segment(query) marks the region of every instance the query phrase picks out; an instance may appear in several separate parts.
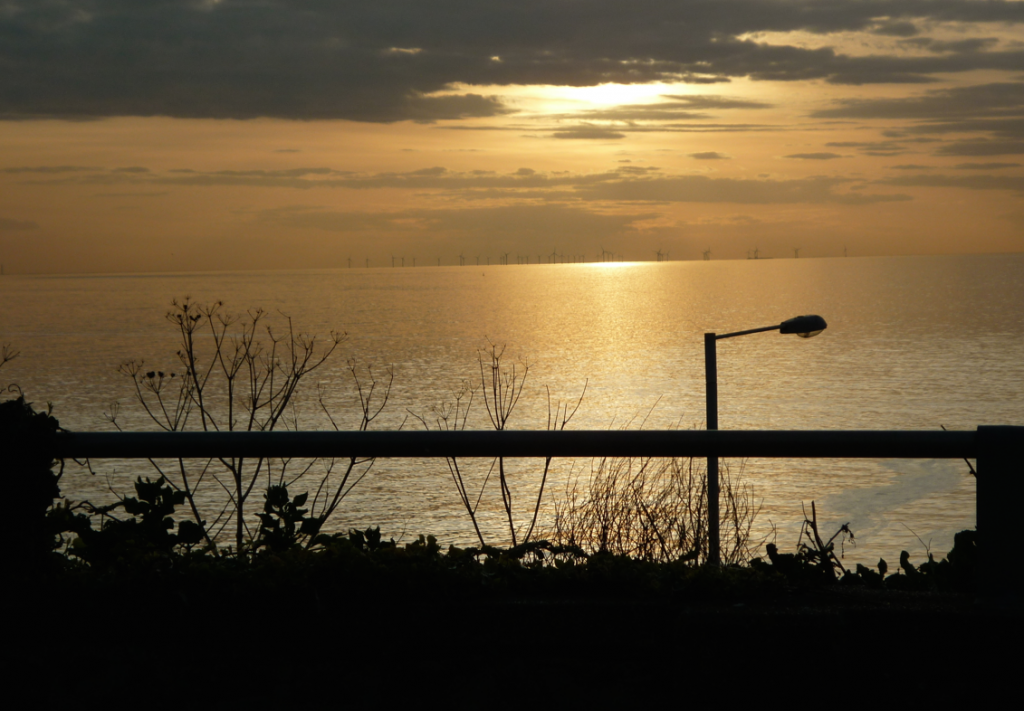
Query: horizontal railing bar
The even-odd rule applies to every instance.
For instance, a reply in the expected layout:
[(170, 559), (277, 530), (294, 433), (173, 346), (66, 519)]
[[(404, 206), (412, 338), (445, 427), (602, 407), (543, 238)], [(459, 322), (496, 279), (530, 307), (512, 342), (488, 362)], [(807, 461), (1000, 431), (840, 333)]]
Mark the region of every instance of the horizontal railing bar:
[(862, 430), (848, 431), (652, 430), (648, 431), (487, 431), (429, 432), (422, 431), (328, 432), (288, 431), (259, 432), (59, 432), (53, 453), (56, 458), (96, 459), (107, 458), (185, 458), (416, 457), (674, 457), (867, 458), (977, 458), (977, 431), (950, 431)]

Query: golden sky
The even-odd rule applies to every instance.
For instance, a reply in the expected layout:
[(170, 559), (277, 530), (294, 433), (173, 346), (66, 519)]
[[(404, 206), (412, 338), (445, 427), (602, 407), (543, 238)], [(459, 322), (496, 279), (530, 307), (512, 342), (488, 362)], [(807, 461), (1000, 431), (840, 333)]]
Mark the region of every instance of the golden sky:
[(201, 0), (140, 3), (129, 0), (0, 0), (0, 258), (7, 273), (174, 271), (441, 264), (542, 261), (674, 259), (788, 257), (1024, 251), (1024, 2), (960, 0), (583, 0), (451, 1)]

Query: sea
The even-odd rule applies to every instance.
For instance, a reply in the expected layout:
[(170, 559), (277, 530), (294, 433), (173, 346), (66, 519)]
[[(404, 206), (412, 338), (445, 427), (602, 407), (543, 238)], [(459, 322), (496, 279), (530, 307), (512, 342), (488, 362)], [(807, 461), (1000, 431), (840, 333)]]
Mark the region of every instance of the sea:
[[(280, 426), (308, 430), (360, 427), (360, 394), (371, 403), (369, 429), (438, 428), (490, 429), (491, 357), (496, 353), (517, 397), (506, 427), (542, 431), (574, 411), (566, 429), (703, 428), (705, 411), (703, 335), (771, 326), (796, 315), (821, 314), (829, 328), (809, 340), (769, 331), (718, 342), (720, 429), (830, 429), (971, 430), (980, 425), (1024, 425), (1024, 254), (630, 263), (391, 267), (285, 271), (75, 275), (0, 276), (0, 341), (19, 356), (0, 367), (0, 385), (18, 387), (38, 410), (50, 407), (63, 428), (74, 431), (155, 430), (162, 415), (148, 390), (138, 391), (122, 365), (134, 360), (144, 372), (165, 372), (170, 403), (172, 373), (180, 372), (181, 332), (166, 316), (185, 299), (216, 308), (226, 319), (227, 348), (243, 323), (262, 312), (256, 334), (268, 353), (271, 339), (306, 333), (320, 349), (334, 332), (345, 335), (330, 357), (306, 376)], [(837, 537), (846, 564), (894, 561), (906, 549), (915, 561), (946, 555), (957, 531), (975, 527), (975, 479), (963, 460), (751, 459), (724, 461), (732, 480), (758, 509), (752, 535), (794, 551), (813, 502), (825, 538), (847, 523), (854, 538)], [(328, 530), (374, 527), (402, 542), (430, 533), (444, 546), (478, 541), (446, 460), (379, 459), (352, 472), (345, 487), (355, 483), (328, 523)], [(67, 464), (61, 484), (65, 497), (101, 504), (131, 493), (136, 477), (175, 476), (173, 462), (100, 460)], [(508, 527), (491, 461), (465, 460), (459, 468), (488, 543), (508, 544)], [(556, 510), (600, 465), (590, 460), (553, 461), (540, 506), (536, 529), (549, 532)], [(333, 492), (344, 472), (343, 463), (291, 463), (262, 477), (289, 484), (289, 491)], [(530, 525), (544, 463), (519, 459), (508, 464), (515, 527)], [(199, 499), (214, 511), (228, 484), (215, 463), (206, 469)], [(195, 348), (209, 354), (215, 338), (204, 331)]]

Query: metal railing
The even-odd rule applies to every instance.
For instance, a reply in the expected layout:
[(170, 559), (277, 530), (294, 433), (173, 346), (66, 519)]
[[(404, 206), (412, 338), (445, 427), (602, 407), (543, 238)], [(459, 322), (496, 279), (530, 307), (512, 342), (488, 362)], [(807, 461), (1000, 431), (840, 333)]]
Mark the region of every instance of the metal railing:
[(55, 458), (219, 458), (358, 457), (399, 458), (670, 457), (864, 458), (976, 459), (978, 543), (981, 562), (979, 588), (990, 594), (1021, 590), (1023, 565), (999, 565), (1018, 556), (1016, 536), (1024, 498), (1024, 427), (983, 426), (974, 431), (740, 431), (736, 430), (632, 431), (481, 431), (435, 432), (409, 431), (355, 432), (60, 432), (55, 442)]

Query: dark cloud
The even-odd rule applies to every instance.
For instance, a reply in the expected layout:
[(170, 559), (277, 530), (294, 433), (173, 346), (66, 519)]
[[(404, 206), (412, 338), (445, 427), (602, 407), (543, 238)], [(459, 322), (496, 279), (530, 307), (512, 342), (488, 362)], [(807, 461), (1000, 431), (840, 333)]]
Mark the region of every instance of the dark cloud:
[(872, 33), (880, 35), (902, 37), (912, 37), (918, 34), (918, 29), (914, 23), (906, 21), (884, 21), (871, 28)]
[(979, 190), (1006, 190), (1024, 193), (1024, 176), (1008, 176), (978, 175), (957, 176), (937, 175), (897, 176), (880, 182), (887, 185), (951, 188)]
[(827, 142), (825, 147), (838, 148), (857, 148), (862, 155), (889, 157), (902, 154), (906, 151), (903, 141), (891, 141), (876, 141), (872, 142), (852, 141), (845, 141)]
[(783, 157), (792, 159), (815, 160), (830, 160), (844, 157), (839, 154), (828, 152), (813, 152), (809, 153), (804, 153), (790, 154)]
[(924, 73), (916, 73), (892, 71), (881, 71), (881, 62), (879, 67), (871, 70), (860, 70), (853, 68), (843, 72), (834, 74), (828, 77), (828, 82), (834, 84), (858, 86), (869, 84), (889, 84), (893, 83), (904, 84), (925, 84), (935, 82), (939, 80)]
[(416, 96), (406, 100), (402, 113), (402, 119), (408, 119), (420, 123), (431, 123), (441, 120), (463, 119), (467, 118), (495, 116), (514, 112), (502, 105), (498, 98), (481, 96), (476, 94), (465, 94), (434, 97)]
[(683, 83), (699, 85), (704, 84), (728, 83), (732, 80), (728, 77), (722, 76), (713, 76), (701, 75), (685, 72), (677, 75), (676, 80)]
[(645, 175), (651, 173), (658, 172), (660, 168), (653, 166), (621, 166), (615, 170), (620, 175)]
[(409, 175), (414, 176), (440, 176), (445, 174), (448, 172), (447, 168), (440, 166), (436, 166), (434, 167), (422, 169), (410, 172)]
[(837, 188), (849, 181), (832, 178), (813, 178), (797, 180), (760, 180), (717, 178), (702, 176), (666, 176), (639, 180), (603, 181), (575, 187), (575, 194), (589, 200), (609, 200), (625, 202), (708, 203), (767, 204), (821, 203), (860, 204), (910, 200), (908, 195), (865, 195), (837, 192)]
[(634, 223), (660, 216), (655, 213), (607, 214), (576, 206), (520, 204), (494, 207), (447, 209), (412, 209), (393, 212), (351, 212), (295, 207), (269, 210), (258, 213), (258, 220), (278, 225), (343, 233), (406, 233), (412, 235), (420, 233), (446, 234), (450, 237), (486, 238), (490, 243), (505, 238), (544, 244), (548, 248), (553, 235), (558, 235), (559, 239), (606, 238), (632, 231)]
[[(1024, 140), (1024, 105), (1018, 109), (1009, 109), (1003, 112), (1004, 118), (991, 118), (987, 117), (954, 119), (950, 121), (935, 121), (919, 123), (907, 129), (911, 133), (939, 134), (952, 133), (988, 133), (997, 138)], [(1012, 113), (1019, 113), (1019, 116), (1011, 116)]]
[(32, 167), (11, 167), (0, 169), (0, 172), (11, 174), (33, 173), (48, 174), (75, 173), (80, 172), (95, 171), (100, 169), (93, 167), (71, 166), (34, 166)]
[(937, 156), (976, 156), (1019, 155), (1024, 154), (1024, 141), (984, 140), (975, 140), (973, 141), (957, 141), (943, 146), (934, 152)]
[(551, 137), (559, 139), (585, 139), (589, 140), (606, 139), (620, 139), (625, 138), (625, 134), (617, 131), (605, 128), (593, 126), (581, 126), (573, 128), (554, 132)]
[(899, 165), (889, 166), (893, 169), (898, 170), (929, 170), (933, 168), (933, 166), (914, 164), (904, 164), (903, 165)]
[(512, 205), (496, 207), (450, 210), (440, 213), (433, 211), (424, 211), (424, 217), (431, 220), (436, 228), (478, 233), (483, 235), (506, 236), (534, 236), (549, 242), (553, 234), (560, 237), (618, 233), (629, 230), (636, 221), (658, 217), (658, 213), (648, 212), (637, 214), (609, 214), (599, 213), (576, 207), (560, 205)]
[[(250, 170), (223, 170), (207, 172), (202, 172), (191, 169), (172, 169), (167, 172), (174, 174), (216, 176), (230, 179), (235, 178), (255, 178), (259, 179), (292, 178), (300, 178), (310, 176), (325, 176), (343, 174), (330, 168), (322, 167), (300, 167), (302, 168), (269, 170), (256, 169)], [(425, 169), (425, 171), (417, 171), (418, 175), (438, 169)], [(134, 172), (149, 172), (146, 168)]]
[(922, 138), (935, 141), (926, 134), (989, 134), (981, 137), (948, 141), (933, 151), (938, 156), (987, 156), (1024, 154), (1024, 82), (1003, 82), (929, 91), (914, 97), (870, 100), (862, 99), (836, 101), (834, 106), (813, 112), (811, 117), (829, 119), (890, 120), (906, 120), (912, 122), (903, 129), (888, 129), (882, 134), (896, 140), (893, 145), (910, 141), (920, 142)]
[(708, 94), (704, 95), (664, 95), (662, 98), (691, 109), (702, 110), (743, 109), (761, 109), (772, 108), (774, 104), (763, 102), (737, 99), (726, 96)]
[(973, 53), (987, 50), (997, 45), (999, 41), (995, 38), (975, 38), (952, 41), (942, 41), (929, 38), (916, 38), (905, 40), (902, 44), (916, 47), (938, 53)]
[[(133, 184), (141, 186), (189, 186), (194, 187), (239, 186), (268, 188), (373, 190), (382, 189), (432, 190), (462, 200), (494, 199), (537, 200), (552, 202), (578, 201), (732, 203), (817, 203), (868, 204), (911, 199), (905, 195), (882, 195), (843, 193), (839, 189), (853, 181), (837, 178), (811, 178), (800, 180), (761, 180), (714, 178), (705, 176), (661, 174), (656, 166), (621, 165), (614, 170), (601, 173), (545, 173), (524, 167), (507, 174), (496, 174), (491, 171), (456, 172), (442, 167), (432, 167), (414, 171), (361, 174), (324, 168), (293, 170), (199, 171), (180, 168), (162, 175), (153, 173), (123, 174), (110, 173), (69, 179), (84, 184)], [(49, 182), (56, 185), (65, 185), (69, 178), (52, 178)]]
[(953, 166), (954, 169), (967, 170), (994, 170), (1021, 167), (1022, 163), (992, 162), (986, 163), (961, 163)]
[(702, 160), (715, 160), (728, 159), (728, 156), (725, 155), (718, 152), (710, 151), (706, 152), (702, 152), (687, 154), (692, 158)]
[(907, 98), (889, 99), (838, 99), (833, 107), (812, 112), (811, 117), (818, 118), (865, 119), (886, 119), (947, 120), (953, 117), (998, 117), (1010, 112), (1021, 112), (1024, 108), (1024, 82), (1007, 82), (929, 91), (921, 95)]
[(0, 217), (0, 231), (24, 231), (33, 230), (38, 228), (38, 224), (31, 221), (24, 221)]
[(629, 4), (616, 0), (525, 0), (483, 3), (476, 0), (396, 0), (374, 3), (357, 0), (230, 0), (217, 3), (194, 0), (81, 0), (4, 0), (0, 18), (0, 116), (82, 118), (120, 115), (229, 118), (276, 117), (296, 119), (340, 118), (382, 122), (409, 120), (425, 122), (502, 114), (510, 110), (494, 97), (475, 94), (435, 95), (454, 86), (548, 84), (586, 86), (609, 82), (689, 81), (696, 84), (718, 83), (736, 77), (787, 81), (818, 78), (841, 84), (929, 81), (934, 75), (989, 69), (1017, 70), (1024, 65), (1024, 51), (982, 51), (990, 45), (946, 43), (935, 56), (847, 56), (830, 49), (774, 46), (744, 38), (758, 32), (801, 31), (824, 34), (865, 30), (902, 37), (929, 23), (1024, 23), (1024, 4), (1002, 0), (864, 0), (857, 2), (806, 0), (647, 0)]
[(663, 95), (658, 103), (630, 104), (623, 104), (610, 108), (586, 111), (569, 114), (553, 115), (552, 119), (571, 119), (589, 121), (619, 121), (623, 122), (700, 120), (713, 117), (705, 111), (714, 110), (747, 109), (762, 109), (771, 108), (773, 104), (715, 95)]

